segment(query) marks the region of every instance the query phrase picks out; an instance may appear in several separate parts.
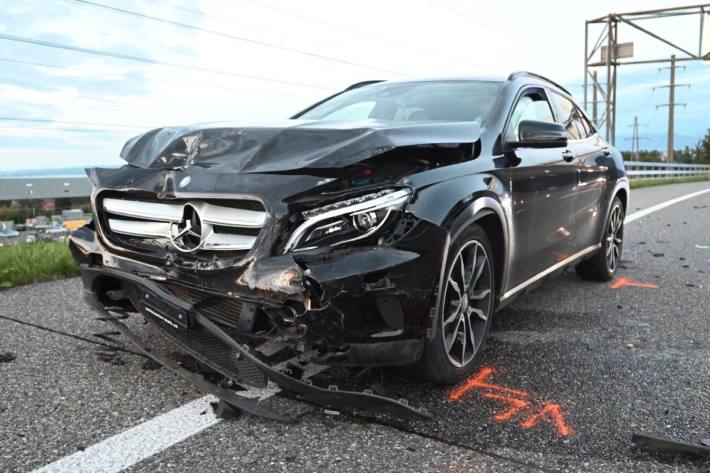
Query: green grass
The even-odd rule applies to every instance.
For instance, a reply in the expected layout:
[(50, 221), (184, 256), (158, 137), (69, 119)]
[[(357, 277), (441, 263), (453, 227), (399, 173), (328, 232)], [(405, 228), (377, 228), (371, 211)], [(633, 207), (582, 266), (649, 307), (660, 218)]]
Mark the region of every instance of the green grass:
[(79, 271), (65, 243), (59, 242), (37, 242), (10, 246), (0, 247), (0, 287), (9, 287), (37, 282), (78, 275)]
[(655, 186), (673, 184), (681, 183), (700, 182), (710, 180), (710, 176), (695, 176), (691, 177), (669, 178), (634, 179), (630, 180), (630, 187), (634, 189)]

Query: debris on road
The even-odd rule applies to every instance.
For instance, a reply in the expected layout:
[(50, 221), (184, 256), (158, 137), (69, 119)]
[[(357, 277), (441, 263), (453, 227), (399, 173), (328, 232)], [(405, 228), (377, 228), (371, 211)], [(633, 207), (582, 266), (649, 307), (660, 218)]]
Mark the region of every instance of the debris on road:
[(710, 457), (710, 447), (702, 445), (698, 445), (684, 442), (641, 434), (632, 434), (632, 442), (636, 448), (640, 448), (648, 450), (664, 452), (691, 454), (702, 456)]
[(231, 420), (236, 419), (240, 417), (242, 412), (241, 410), (229, 404), (222, 400), (217, 401), (219, 402), (214, 402), (210, 403), (211, 406), (216, 416), (217, 417), (224, 420)]
[(710, 249), (710, 246), (708, 245), (701, 245), (697, 244), (694, 246), (698, 249)]
[(9, 352), (6, 352), (0, 353), (0, 362), (10, 362), (16, 359), (16, 355), (14, 353), (7, 351)]

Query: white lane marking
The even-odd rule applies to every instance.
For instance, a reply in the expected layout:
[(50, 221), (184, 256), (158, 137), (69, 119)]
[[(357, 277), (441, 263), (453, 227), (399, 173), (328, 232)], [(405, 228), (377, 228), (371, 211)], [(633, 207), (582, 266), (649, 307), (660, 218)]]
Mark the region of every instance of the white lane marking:
[(131, 428), (91, 446), (38, 469), (34, 472), (72, 473), (81, 472), (115, 473), (156, 454), (220, 422), (213, 412), (209, 402), (216, 402), (217, 398), (207, 395)]
[(629, 215), (625, 218), (625, 223), (629, 223), (662, 209), (683, 201), (706, 193), (710, 192), (710, 189), (706, 189), (699, 191), (695, 192), (671, 199), (665, 202), (660, 203), (639, 211), (633, 213)]
[[(72, 454), (34, 471), (38, 473), (70, 473), (88, 471), (106, 473), (118, 472), (166, 449), (220, 422), (211, 409), (210, 402), (218, 402), (215, 397), (208, 395), (145, 422), (96, 444), (83, 451)], [(708, 192), (710, 188), (675, 198), (629, 215), (625, 219), (626, 224), (674, 204)], [(259, 397), (263, 400), (277, 393), (267, 391), (250, 394), (244, 397)]]

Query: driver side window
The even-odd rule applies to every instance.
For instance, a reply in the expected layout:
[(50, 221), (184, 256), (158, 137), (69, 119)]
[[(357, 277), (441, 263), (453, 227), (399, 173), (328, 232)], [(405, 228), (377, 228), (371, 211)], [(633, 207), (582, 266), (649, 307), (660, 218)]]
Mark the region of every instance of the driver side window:
[(513, 111), (506, 136), (506, 139), (510, 141), (519, 141), (519, 125), (522, 120), (531, 120), (553, 122), (555, 121), (553, 116), (551, 107), (543, 94), (539, 92), (530, 92), (520, 97), (517, 102)]

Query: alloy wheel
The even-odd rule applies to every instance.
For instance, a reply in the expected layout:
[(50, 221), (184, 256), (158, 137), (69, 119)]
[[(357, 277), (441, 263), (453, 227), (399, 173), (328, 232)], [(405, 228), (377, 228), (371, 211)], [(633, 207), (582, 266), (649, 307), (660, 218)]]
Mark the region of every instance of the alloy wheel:
[(442, 334), (444, 338), (444, 346), (449, 360), (455, 367), (463, 367), (473, 359), (484, 337), (492, 305), (492, 285), (490, 260), (483, 245), (478, 240), (471, 240), (459, 249), (448, 272), (444, 300), (442, 319)]
[(606, 255), (607, 265), (610, 272), (615, 272), (617, 268), (620, 259), (623, 240), (623, 223), (624, 217), (622, 208), (618, 205), (615, 205), (611, 212), (608, 224), (606, 236)]

